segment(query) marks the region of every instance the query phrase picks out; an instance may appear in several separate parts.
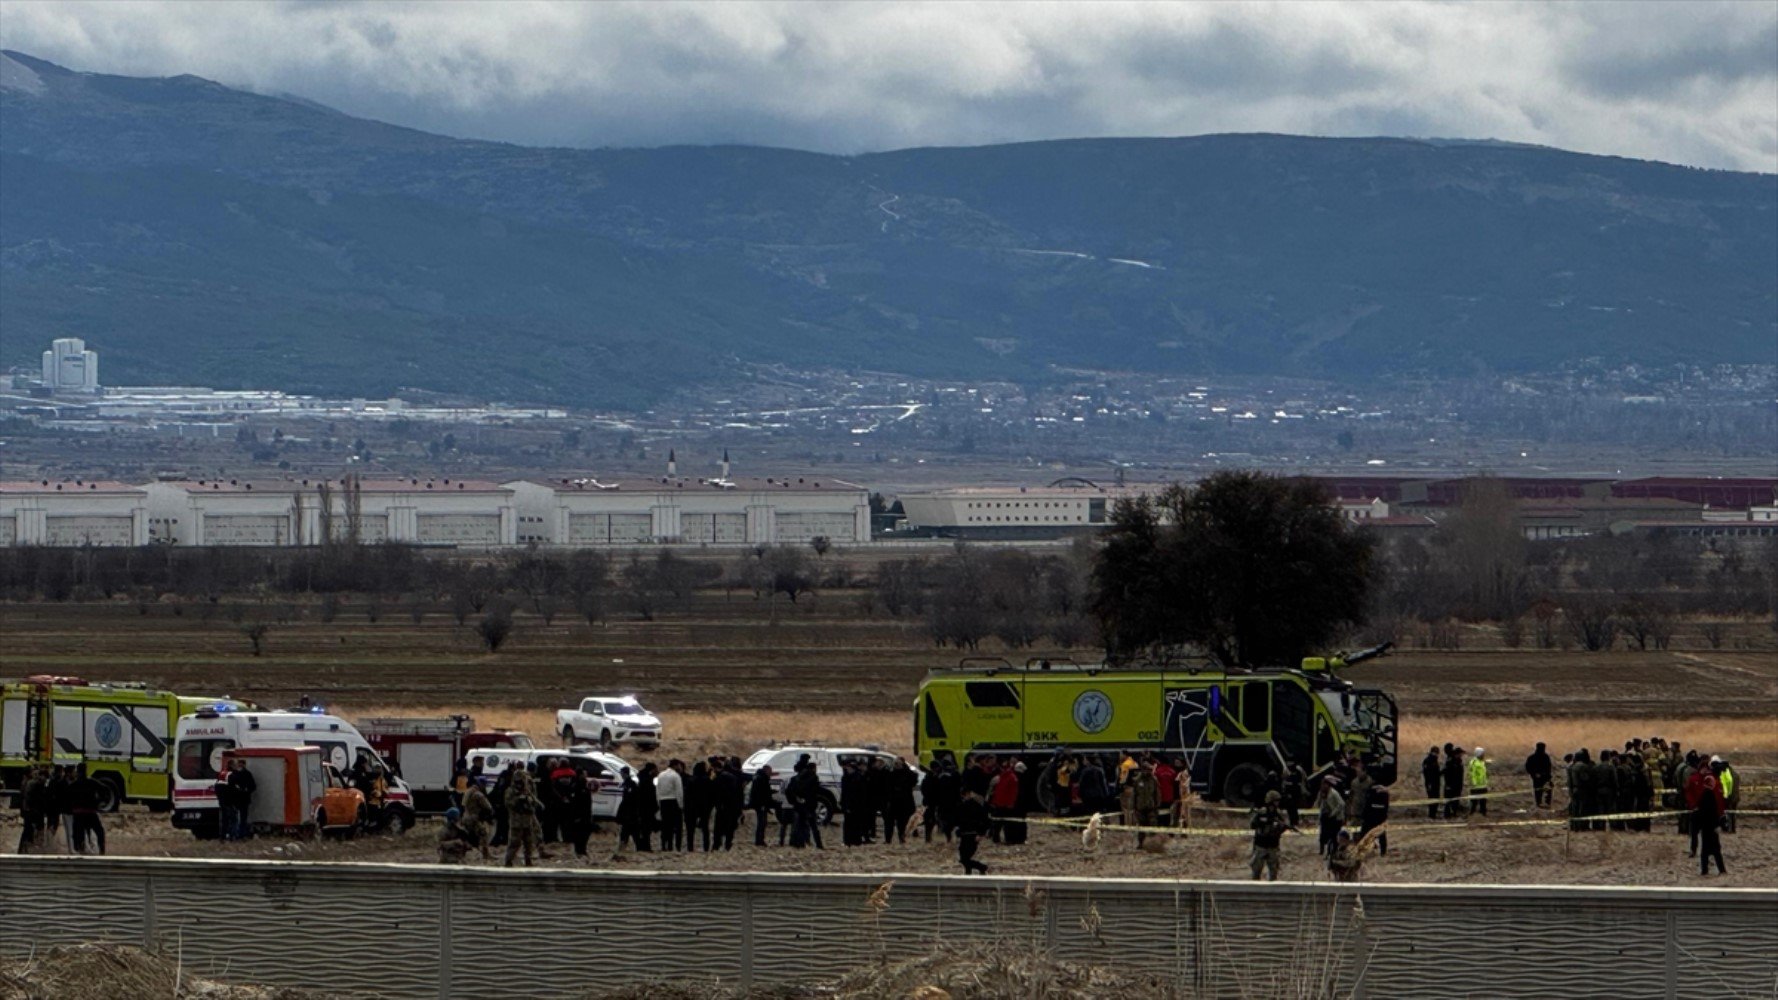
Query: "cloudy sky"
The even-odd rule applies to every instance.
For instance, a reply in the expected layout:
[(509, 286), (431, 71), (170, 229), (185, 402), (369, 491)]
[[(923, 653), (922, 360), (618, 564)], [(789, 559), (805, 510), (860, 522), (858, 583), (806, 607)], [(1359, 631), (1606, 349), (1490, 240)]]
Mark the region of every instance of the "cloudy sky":
[(1362, 3), (811, 3), (283, 2), (0, 2), (0, 45), (83, 70), (140, 75), (194, 74), (263, 91), (297, 94), (357, 114), (448, 134), (522, 142), (588, 146), (745, 142), (842, 152), (1092, 135), (1178, 135), (1233, 131), (1494, 138), (1714, 167), (1778, 171), (1778, 2)]

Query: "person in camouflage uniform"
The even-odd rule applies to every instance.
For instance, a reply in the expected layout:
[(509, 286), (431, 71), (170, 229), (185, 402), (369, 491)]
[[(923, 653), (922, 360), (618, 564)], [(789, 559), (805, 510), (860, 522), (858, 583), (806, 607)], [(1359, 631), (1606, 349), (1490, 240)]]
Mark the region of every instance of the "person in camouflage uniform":
[[(1136, 826), (1147, 827), (1155, 825), (1160, 803), (1160, 794), (1152, 759), (1146, 759), (1132, 771), (1127, 789), (1131, 812)], [(1137, 847), (1143, 846), (1147, 834), (1141, 830), (1137, 831)]]
[(496, 817), (492, 802), (478, 784), (472, 781), (463, 794), (461, 826), (477, 846), (484, 860), (491, 860), (490, 844), (492, 833), (491, 825)]
[(462, 812), (455, 806), (445, 812), (437, 843), (438, 863), (443, 864), (461, 864), (464, 858), (475, 846), (475, 840), (459, 821)]
[(509, 815), (510, 831), (504, 858), (504, 867), (511, 867), (516, 855), (522, 850), (525, 866), (531, 866), (534, 852), (540, 853), (542, 831), (538, 816), (541, 804), (536, 793), (534, 779), (529, 772), (521, 769), (514, 772), (512, 781), (505, 794), (505, 804)]
[(1266, 795), (1264, 807), (1255, 811), (1250, 821), (1253, 837), (1250, 865), (1253, 880), (1260, 880), (1262, 870), (1266, 870), (1269, 880), (1276, 881), (1280, 865), (1281, 838), (1285, 830), (1294, 829), (1280, 810), (1281, 796), (1277, 791), (1270, 791)]

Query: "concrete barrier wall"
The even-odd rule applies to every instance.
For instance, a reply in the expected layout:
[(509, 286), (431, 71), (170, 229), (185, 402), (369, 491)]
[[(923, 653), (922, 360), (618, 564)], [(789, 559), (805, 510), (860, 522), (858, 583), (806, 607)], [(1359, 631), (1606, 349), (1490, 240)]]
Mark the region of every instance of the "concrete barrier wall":
[(881, 911), (866, 904), (885, 878), (872, 876), (525, 871), (371, 864), (8, 857), (0, 860), (0, 952), (12, 957), (46, 944), (109, 940), (175, 952), (195, 975), (289, 987), (338, 988), (345, 968), (364, 992), (404, 998), (553, 997), (601, 985), (645, 983), (668, 967), (742, 987), (792, 982), (926, 951), (940, 941), (993, 940), (1008, 948), (1050, 948), (1063, 957), (1142, 965), (1174, 977), (1190, 996), (1718, 997), (1778, 993), (1778, 890), (1731, 890), (1324, 884), (897, 876)]

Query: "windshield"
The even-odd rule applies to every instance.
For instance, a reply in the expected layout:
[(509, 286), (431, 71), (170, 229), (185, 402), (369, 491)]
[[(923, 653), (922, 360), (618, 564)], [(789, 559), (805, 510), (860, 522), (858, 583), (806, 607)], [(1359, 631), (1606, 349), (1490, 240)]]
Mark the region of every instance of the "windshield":
[(644, 714), (644, 709), (633, 699), (624, 699), (616, 701), (604, 701), (603, 708), (606, 715), (631, 715)]
[(518, 749), (531, 749), (535, 748), (535, 744), (528, 735), (520, 733), (507, 734), (507, 738), (513, 748)]

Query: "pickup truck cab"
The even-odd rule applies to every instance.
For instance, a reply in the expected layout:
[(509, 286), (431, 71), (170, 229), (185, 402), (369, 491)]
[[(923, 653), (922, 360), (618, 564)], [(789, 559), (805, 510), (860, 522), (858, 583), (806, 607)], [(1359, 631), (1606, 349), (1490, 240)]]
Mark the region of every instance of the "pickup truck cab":
[(578, 708), (558, 710), (556, 718), (556, 731), (566, 747), (585, 742), (608, 748), (627, 743), (632, 744), (642, 751), (652, 751), (660, 745), (662, 730), (661, 720), (642, 707), (633, 696), (590, 696), (582, 699)]

